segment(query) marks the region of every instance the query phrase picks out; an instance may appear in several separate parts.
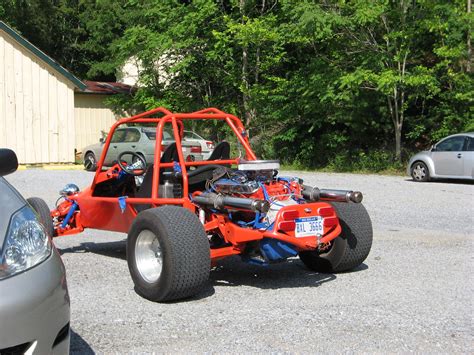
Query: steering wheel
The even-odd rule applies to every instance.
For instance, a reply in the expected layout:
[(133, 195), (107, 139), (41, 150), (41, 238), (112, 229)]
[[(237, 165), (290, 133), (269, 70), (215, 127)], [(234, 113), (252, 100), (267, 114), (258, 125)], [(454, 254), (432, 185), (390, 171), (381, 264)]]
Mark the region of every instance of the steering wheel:
[[(131, 175), (135, 176), (139, 176), (143, 175), (146, 171), (146, 165), (147, 167), (146, 161), (143, 156), (134, 152), (130, 151), (126, 151), (121, 153), (118, 157), (118, 164), (123, 171)], [(132, 157), (132, 163), (133, 164), (129, 165), (121, 158), (126, 155), (131, 155)], [(142, 169), (136, 169), (136, 166), (139, 160), (140, 164), (141, 162)]]

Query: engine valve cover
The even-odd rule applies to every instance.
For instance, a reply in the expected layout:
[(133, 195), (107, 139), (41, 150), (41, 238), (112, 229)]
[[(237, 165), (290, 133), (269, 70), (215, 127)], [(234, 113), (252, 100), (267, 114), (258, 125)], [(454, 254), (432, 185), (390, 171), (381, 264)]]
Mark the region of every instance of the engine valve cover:
[(235, 193), (246, 194), (252, 194), (258, 190), (259, 186), (257, 182), (253, 181), (239, 182), (234, 180), (228, 179), (219, 179), (213, 183), (214, 188), (217, 192), (225, 194), (231, 194)]

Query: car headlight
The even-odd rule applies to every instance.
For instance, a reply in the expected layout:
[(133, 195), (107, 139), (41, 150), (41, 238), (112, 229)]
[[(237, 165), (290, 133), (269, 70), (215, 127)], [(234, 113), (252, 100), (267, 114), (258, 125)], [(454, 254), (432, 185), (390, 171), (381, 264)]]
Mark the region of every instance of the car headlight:
[(52, 248), (51, 243), (43, 227), (38, 221), (36, 216), (32, 209), (26, 206), (14, 214), (11, 219), (0, 257), (0, 280), (24, 271), (37, 265), (49, 257)]

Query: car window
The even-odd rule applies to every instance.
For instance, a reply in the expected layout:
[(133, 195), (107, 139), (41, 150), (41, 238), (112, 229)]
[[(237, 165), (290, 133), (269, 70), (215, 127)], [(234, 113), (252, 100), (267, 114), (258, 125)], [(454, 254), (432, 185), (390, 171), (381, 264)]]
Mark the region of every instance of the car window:
[(145, 134), (149, 140), (156, 140), (156, 131), (150, 131), (146, 130), (148, 131), (144, 131)]
[(114, 143), (123, 142), (125, 138), (126, 130), (122, 129), (118, 129), (120, 130), (116, 130), (113, 135), (111, 141), (111, 143)]
[(201, 137), (195, 133), (190, 131), (185, 131), (184, 136), (184, 138), (196, 140), (202, 140), (202, 137)]
[(132, 129), (127, 129), (126, 132), (125, 136), (124, 141), (128, 143), (134, 142), (138, 142), (140, 139), (140, 133), (137, 129), (131, 128)]
[(468, 137), (468, 139), (466, 147), (466, 151), (474, 151), (474, 138), (470, 137)]
[[(156, 131), (148, 130), (148, 129), (144, 131), (145, 134), (149, 140), (156, 140)], [(174, 140), (169, 132), (165, 131), (163, 131), (163, 140)]]
[(169, 132), (165, 131), (163, 131), (163, 140), (174, 140), (172, 136)]
[(449, 138), (439, 143), (436, 147), (436, 151), (462, 151), (465, 139), (465, 137), (463, 136), (457, 136), (455, 137)]

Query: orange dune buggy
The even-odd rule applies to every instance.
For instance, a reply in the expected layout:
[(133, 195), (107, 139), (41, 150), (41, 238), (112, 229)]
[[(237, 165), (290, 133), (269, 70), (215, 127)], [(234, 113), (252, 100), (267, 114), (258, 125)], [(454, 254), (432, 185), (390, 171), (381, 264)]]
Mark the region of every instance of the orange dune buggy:
[[(51, 213), (56, 237), (79, 233), (88, 228), (127, 233), (127, 261), (136, 291), (145, 298), (154, 301), (164, 301), (185, 298), (197, 294), (208, 280), (211, 264), (221, 258), (239, 254), (244, 261), (264, 265), (285, 260), (298, 255), (304, 264), (312, 270), (323, 272), (339, 272), (355, 268), (366, 259), (372, 245), (372, 228), (369, 216), (361, 202), (362, 194), (356, 191), (328, 190), (307, 186), (297, 177), (279, 176), (279, 161), (258, 160), (250, 146), (246, 131), (238, 118), (213, 108), (191, 113), (172, 113), (162, 107), (128, 118), (122, 119), (113, 125), (107, 138), (92, 184), (81, 192), (74, 184), (67, 185), (61, 192), (61, 198)], [(185, 124), (197, 125), (197, 121), (207, 124), (221, 123), (235, 138), (234, 147), (227, 140), (218, 144), (207, 161), (185, 161), (182, 144)], [(132, 151), (122, 152), (114, 165), (108, 168), (104, 167), (105, 158), (114, 140), (114, 132), (119, 127), (154, 127), (156, 143), (154, 163), (147, 166), (144, 157)], [(174, 143), (162, 146), (164, 131), (172, 132)]]

